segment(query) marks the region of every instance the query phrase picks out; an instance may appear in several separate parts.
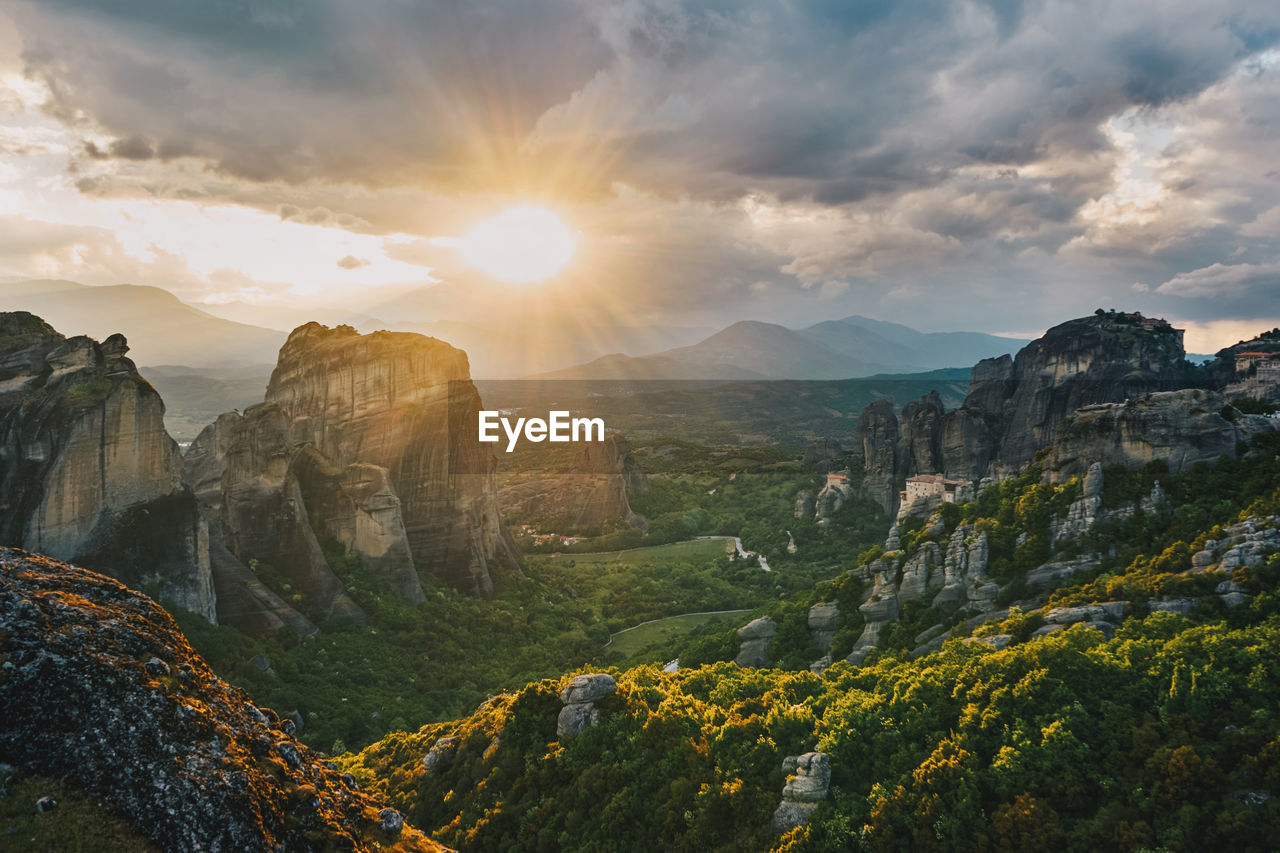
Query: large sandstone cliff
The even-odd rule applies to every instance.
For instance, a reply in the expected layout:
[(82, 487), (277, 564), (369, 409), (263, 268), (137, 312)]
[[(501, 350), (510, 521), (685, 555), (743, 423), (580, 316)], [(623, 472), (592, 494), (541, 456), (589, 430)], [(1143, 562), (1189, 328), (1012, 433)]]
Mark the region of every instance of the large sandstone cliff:
[(498, 494), (503, 513), (521, 519), (553, 524), (562, 532), (573, 532), (582, 526), (595, 525), (619, 520), (638, 528), (648, 523), (631, 509), (630, 496), (647, 491), (649, 484), (644, 472), (631, 460), (629, 444), (620, 433), (608, 433), (603, 442), (583, 442), (575, 455), (572, 471), (565, 474), (507, 486)]
[(156, 584), (161, 597), (213, 619), (214, 595), (204, 528), (191, 495), (181, 483), (181, 456), (163, 425), (164, 406), (158, 394), (136, 371), (123, 336), (113, 335), (101, 344), (85, 336), (65, 338), (32, 314), (19, 312), (0, 314), (0, 541), (100, 569), (137, 586)]
[(245, 693), (222, 682), (190, 647), (171, 618), (148, 598), (102, 575), (9, 548), (0, 550), (0, 759), (29, 773), (66, 779), (103, 804), (164, 850), (289, 851), (370, 850), (431, 851), (443, 849), (406, 824), (399, 813), (358, 790), (355, 780), (336, 771), (292, 736), (292, 724), (254, 706)]
[(262, 631), (278, 621), (297, 622), (297, 615), (245, 587), (245, 568), (267, 563), (286, 583), (302, 608), (363, 618), (326, 561), (324, 543), (359, 558), (371, 573), (411, 604), (424, 600), (418, 572), (431, 573), (469, 594), (488, 596), (493, 592), (490, 561), (515, 566), (510, 540), (499, 520), (491, 450), (473, 440), (480, 399), (469, 379), (466, 354), (440, 341), (415, 334), (379, 332), (365, 336), (344, 325), (332, 329), (312, 322), (295, 330), (282, 348), (263, 403), (243, 412), (224, 415), (204, 430), (188, 451), (184, 475), (213, 523), (211, 537), (233, 560), (221, 575), (238, 574), (240, 615), (225, 614), (228, 621)]

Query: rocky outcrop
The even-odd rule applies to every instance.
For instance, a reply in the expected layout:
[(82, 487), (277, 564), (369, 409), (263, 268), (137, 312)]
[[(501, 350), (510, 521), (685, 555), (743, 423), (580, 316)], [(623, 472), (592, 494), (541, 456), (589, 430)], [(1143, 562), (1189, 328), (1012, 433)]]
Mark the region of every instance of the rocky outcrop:
[(1047, 463), (1053, 481), (1060, 481), (1085, 472), (1092, 463), (1115, 464), (1136, 467), (1155, 461), (1163, 461), (1172, 473), (1178, 473), (1201, 461), (1214, 462), (1222, 455), (1235, 456), (1238, 442), (1246, 442), (1257, 434), (1274, 430), (1275, 422), (1266, 417), (1242, 414), (1230, 407), (1222, 395), (1197, 388), (1145, 395), (1117, 403), (1086, 406), (1066, 417), (1058, 428)]
[(1103, 403), (1119, 403), (1148, 394), (1180, 388), (1186, 379), (1180, 331), (1130, 315), (1104, 314), (1072, 320), (1055, 327), (1011, 358), (1007, 355), (981, 361), (971, 371), (969, 392), (961, 408), (945, 414), (935, 393), (905, 407), (899, 420), (888, 401), (877, 401), (864, 410), (855, 435), (853, 459), (867, 471), (864, 492), (892, 514), (897, 505), (897, 488), (911, 474), (940, 473), (950, 478), (974, 481), (1020, 468), (1031, 462), (1036, 452), (1052, 443), (1060, 425), (1080, 407)]
[(71, 780), (163, 850), (312, 851), (343, 849), (425, 851), (442, 849), (410, 826), (394, 810), (358, 791), (354, 780), (335, 771), (288, 732), (289, 724), (254, 706), (245, 693), (222, 682), (186, 642), (173, 620), (153, 602), (108, 577), (12, 549), (0, 549), (0, 720), (0, 756), (30, 773)]
[(423, 758), (423, 767), (429, 773), (450, 763), (455, 755), (461, 742), (461, 738), (455, 736), (439, 737)]
[(936, 542), (926, 541), (920, 547), (914, 556), (904, 562), (898, 589), (898, 597), (903, 604), (924, 600), (931, 585), (936, 587), (939, 571), (942, 567), (941, 550)]
[(1077, 539), (1090, 531), (1101, 513), (1104, 478), (1102, 463), (1094, 461), (1088, 467), (1082, 482), (1082, 495), (1068, 507), (1066, 515), (1060, 519), (1056, 517), (1051, 521), (1050, 534), (1051, 543), (1064, 539)]
[(806, 824), (818, 804), (828, 797), (831, 774), (829, 756), (821, 752), (810, 752), (799, 756), (789, 756), (784, 759), (783, 769), (788, 775), (782, 794), (782, 801), (773, 814), (772, 828), (775, 833), (781, 834)]
[(977, 612), (993, 610), (999, 587), (987, 577), (986, 570), (989, 553), (985, 531), (974, 535), (972, 526), (962, 525), (954, 530), (949, 540), (943, 563), (943, 580), (942, 587), (933, 600), (933, 606), (943, 612), (951, 612), (960, 607)]
[(901, 433), (896, 455), (898, 463), (895, 473), (895, 483), (899, 477), (940, 472), (945, 467), (942, 450), (943, 438), (942, 424), (945, 414), (941, 398), (934, 390), (919, 401), (910, 402), (903, 407), (900, 420)]
[(561, 691), (560, 698), (564, 706), (560, 712), (557, 721), (557, 737), (575, 736), (587, 728), (596, 725), (600, 717), (600, 712), (595, 703), (617, 691), (617, 682), (611, 675), (598, 673), (575, 675)]
[(105, 571), (137, 587), (154, 585), (162, 598), (212, 619), (215, 611), (206, 535), (190, 492), (182, 486), (179, 448), (164, 429), (164, 403), (126, 355), (129, 347), (123, 336), (113, 335), (101, 344), (85, 336), (65, 338), (32, 314), (19, 312), (0, 314), (0, 541)]
[(855, 433), (855, 442), (851, 457), (854, 463), (861, 466), (864, 472), (861, 488), (863, 496), (879, 504), (886, 514), (893, 515), (897, 508), (899, 471), (898, 448), (900, 437), (899, 423), (891, 400), (877, 400), (865, 409), (859, 419)]
[(827, 652), (831, 647), (839, 621), (839, 610), (836, 602), (827, 602), (813, 605), (808, 612), (807, 623), (813, 647), (821, 652)]
[[(864, 620), (863, 631), (845, 661), (860, 665), (881, 640), (885, 629), (900, 618), (902, 606), (927, 601), (943, 614), (962, 610), (966, 613), (986, 614), (994, 611), (999, 588), (986, 574), (989, 552), (986, 532), (975, 532), (971, 525), (960, 525), (948, 538), (945, 550), (935, 541), (925, 540), (908, 560), (901, 552), (891, 552), (855, 570), (855, 575), (872, 584), (869, 594), (858, 609)], [(946, 530), (938, 518), (929, 524), (930, 533), (941, 536)]]
[(1000, 445), (996, 455), (1006, 466), (1017, 467), (1029, 463), (1037, 451), (1052, 444), (1059, 424), (1077, 409), (1092, 404), (1120, 402), (1155, 392), (1177, 389), (1186, 378), (1181, 333), (1165, 325), (1149, 331), (1131, 322), (1105, 314), (1069, 321), (1053, 328), (1019, 352), (1014, 361), (1009, 396), (1000, 413)]
[(829, 480), (817, 494), (814, 500), (814, 514), (820, 519), (827, 519), (836, 513), (853, 494), (853, 489), (847, 480), (838, 479), (833, 481)]
[(499, 493), (499, 503), (505, 515), (551, 525), (561, 532), (573, 532), (582, 527), (620, 520), (633, 527), (646, 527), (648, 523), (631, 509), (630, 496), (648, 491), (648, 478), (632, 458), (629, 444), (620, 433), (607, 433), (603, 442), (583, 442), (578, 446), (571, 473), (508, 486)]
[(1028, 572), (1025, 577), (1026, 590), (1033, 592), (1039, 592), (1044, 591), (1076, 575), (1091, 571), (1099, 565), (1099, 559), (1095, 556), (1086, 556), (1079, 559), (1048, 562)]
[(295, 330), (282, 348), (263, 403), (219, 418), (202, 432), (188, 452), (183, 476), (198, 496), (216, 538), (240, 567), (226, 563), (219, 584), (237, 587), (237, 611), (225, 617), (246, 630), (262, 630), (267, 623), (298, 621), (243, 582), (256, 564), (268, 564), (302, 609), (362, 619), (326, 560), (323, 543), (360, 559), (372, 574), (411, 604), (424, 600), (419, 573), (429, 573), (472, 595), (492, 594), (491, 563), (517, 570), (512, 542), (500, 522), (491, 447), (475, 440), (480, 399), (468, 376), (466, 354), (440, 341), (415, 334), (378, 332), (365, 336), (344, 325), (332, 329), (312, 322)]
[(777, 623), (769, 617), (762, 617), (752, 621), (738, 630), (737, 635), (741, 643), (739, 652), (735, 658), (735, 663), (743, 667), (764, 667), (767, 663), (771, 640), (777, 629)]
[(1192, 555), (1190, 571), (1196, 573), (1208, 571), (1231, 572), (1240, 567), (1252, 567), (1260, 564), (1271, 554), (1280, 550), (1280, 516), (1251, 517), (1224, 530), (1222, 539), (1208, 540), (1202, 550)]

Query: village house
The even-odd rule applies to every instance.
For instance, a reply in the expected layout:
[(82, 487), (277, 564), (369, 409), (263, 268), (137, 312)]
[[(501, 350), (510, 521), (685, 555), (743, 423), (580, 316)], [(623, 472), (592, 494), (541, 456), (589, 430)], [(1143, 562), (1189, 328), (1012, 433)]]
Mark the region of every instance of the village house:
[(1280, 374), (1280, 358), (1274, 353), (1250, 351), (1235, 353), (1235, 368), (1237, 372), (1245, 372), (1256, 365), (1258, 373), (1275, 373)]
[(951, 480), (939, 474), (923, 474), (907, 478), (904, 490), (900, 492), (900, 501), (903, 506), (909, 506), (920, 498), (939, 497), (946, 503), (955, 503), (959, 494), (972, 485), (968, 480)]

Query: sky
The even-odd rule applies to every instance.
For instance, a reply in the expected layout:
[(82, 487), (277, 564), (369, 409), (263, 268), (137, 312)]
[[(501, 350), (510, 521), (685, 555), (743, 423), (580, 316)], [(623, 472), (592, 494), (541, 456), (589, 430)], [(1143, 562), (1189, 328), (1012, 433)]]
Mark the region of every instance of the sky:
[[(1188, 350), (1205, 353), (1280, 324), (1280, 3), (1268, 2), (1046, 2), (578, 0), (443, 2), (324, 0), (0, 0), (0, 281), (39, 278), (160, 285), (195, 305), (387, 307), (428, 318), (479, 320), (538, 300), (620, 322), (719, 327), (746, 318), (799, 326), (856, 313), (932, 331), (969, 330), (1027, 336), (1101, 306), (1165, 317), (1186, 328)], [(507, 282), (475, 260), (476, 235), (513, 209), (551, 212), (574, 238), (564, 269), (538, 280)]]

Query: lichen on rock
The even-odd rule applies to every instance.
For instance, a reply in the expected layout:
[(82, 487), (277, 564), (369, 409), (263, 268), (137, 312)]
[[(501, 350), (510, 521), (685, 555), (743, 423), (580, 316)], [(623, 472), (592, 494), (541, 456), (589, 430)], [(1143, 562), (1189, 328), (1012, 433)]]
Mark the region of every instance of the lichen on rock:
[(244, 692), (221, 681), (187, 643), (172, 619), (148, 598), (103, 575), (10, 548), (0, 549), (0, 742), (0, 759), (33, 774), (72, 780), (164, 850), (308, 851), (385, 849), (424, 851), (443, 849), (409, 826), (394, 827), (382, 803), (355, 791), (313, 751), (295, 740), (272, 715), (256, 708)]

